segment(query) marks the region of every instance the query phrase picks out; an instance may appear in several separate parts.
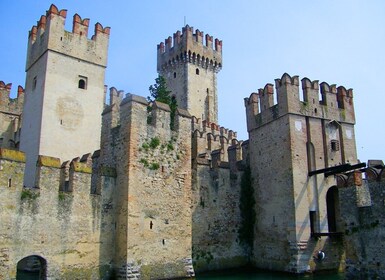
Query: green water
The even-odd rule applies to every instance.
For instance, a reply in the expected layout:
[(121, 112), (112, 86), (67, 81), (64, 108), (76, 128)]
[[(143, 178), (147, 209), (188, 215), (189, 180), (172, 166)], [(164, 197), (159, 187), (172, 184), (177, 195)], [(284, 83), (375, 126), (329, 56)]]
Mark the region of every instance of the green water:
[(242, 272), (238, 271), (233, 271), (229, 272), (218, 272), (201, 275), (196, 276), (196, 280), (257, 280), (340, 280), (344, 279), (344, 274), (326, 274), (304, 275), (298, 276), (290, 274), (279, 273), (271, 272), (262, 272), (258, 271), (250, 272), (252, 271), (247, 272), (247, 271)]
[[(297, 276), (289, 274), (278, 273), (270, 272), (264, 272), (229, 271), (225, 272), (218, 272), (208, 273), (203, 275), (199, 275), (194, 278), (197, 280), (259, 280), (340, 280), (344, 279), (343, 274), (329, 274), (313, 275)], [(22, 272), (18, 271), (17, 280), (39, 280), (39, 273), (32, 273)]]

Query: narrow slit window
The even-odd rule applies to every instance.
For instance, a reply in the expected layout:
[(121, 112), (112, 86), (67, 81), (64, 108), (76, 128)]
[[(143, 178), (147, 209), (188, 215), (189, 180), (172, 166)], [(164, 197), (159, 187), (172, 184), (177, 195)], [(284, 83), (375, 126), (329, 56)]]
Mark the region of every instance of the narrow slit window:
[(196, 75), (199, 75), (199, 70), (200, 69), (196, 68)]
[(174, 77), (175, 79), (177, 75), (175, 71), (173, 75), (174, 75)]
[(33, 79), (32, 91), (33, 90), (35, 90), (37, 85), (37, 77), (36, 75)]

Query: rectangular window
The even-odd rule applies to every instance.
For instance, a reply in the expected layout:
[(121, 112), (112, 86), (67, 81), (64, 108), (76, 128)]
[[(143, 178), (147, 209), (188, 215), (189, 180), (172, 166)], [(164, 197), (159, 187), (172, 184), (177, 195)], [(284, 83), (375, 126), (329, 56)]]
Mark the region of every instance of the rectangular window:
[(339, 141), (337, 140), (331, 140), (331, 150), (334, 151), (339, 151)]

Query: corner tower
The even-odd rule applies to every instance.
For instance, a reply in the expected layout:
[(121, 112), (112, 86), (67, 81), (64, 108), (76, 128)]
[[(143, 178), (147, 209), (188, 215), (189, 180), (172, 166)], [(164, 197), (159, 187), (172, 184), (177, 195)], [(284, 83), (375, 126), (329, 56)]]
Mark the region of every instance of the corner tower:
[[(284, 74), (281, 79), (275, 79), (275, 93), (273, 84), (267, 84), (256, 93), (252, 93), (245, 101), (249, 139), (250, 166), (252, 173), (256, 204), (256, 225), (253, 258), (257, 267), (299, 273), (303, 273), (309, 270), (334, 270), (343, 269), (345, 262), (343, 248), (340, 237), (343, 236), (343, 228), (338, 201), (337, 183), (334, 174), (340, 173), (362, 167), (357, 160), (354, 128), (355, 122), (353, 99), (353, 91), (342, 86), (329, 85), (305, 78), (300, 81), (298, 76), (291, 76)], [(323, 251), (327, 258), (316, 259), (318, 251)], [(300, 96), (300, 85), (302, 85), (302, 102)], [(277, 104), (273, 104), (276, 94)]]
[(107, 53), (110, 28), (103, 28), (101, 24), (97, 23), (93, 37), (88, 40), (89, 19), (81, 19), (80, 15), (74, 14), (72, 32), (68, 32), (64, 28), (67, 12), (66, 10), (58, 10), (55, 5), (51, 5), (49, 9), (32, 28), (29, 34), (26, 68), (25, 100), (20, 149), (27, 154), (25, 185), (34, 186), (35, 169), (36, 161), (39, 154), (56, 157), (62, 160), (68, 160), (85, 153), (99, 149), (100, 145), (101, 115), (103, 109), (105, 92), (104, 88), (105, 70), (107, 63)]
[(157, 72), (166, 79), (168, 88), (172, 91), (172, 95), (177, 99), (178, 106), (189, 111), (191, 115), (217, 124), (218, 118), (217, 89), (217, 79), (216, 75), (220, 70), (222, 66), (222, 41), (215, 39), (206, 33), (204, 41), (204, 33), (198, 30), (194, 32), (193, 28), (186, 25), (181, 32), (177, 31), (174, 35), (167, 38), (164, 43), (160, 43), (157, 48)]

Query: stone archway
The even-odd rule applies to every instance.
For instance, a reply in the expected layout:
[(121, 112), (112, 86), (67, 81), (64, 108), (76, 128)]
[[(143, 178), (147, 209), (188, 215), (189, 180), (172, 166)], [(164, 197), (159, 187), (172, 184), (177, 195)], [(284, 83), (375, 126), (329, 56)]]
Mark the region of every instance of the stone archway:
[(46, 279), (47, 263), (45, 259), (39, 256), (35, 255), (31, 255), (20, 260), (17, 264), (17, 274), (16, 279), (19, 280), (44, 280)]

